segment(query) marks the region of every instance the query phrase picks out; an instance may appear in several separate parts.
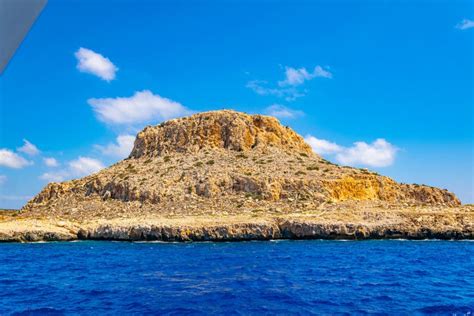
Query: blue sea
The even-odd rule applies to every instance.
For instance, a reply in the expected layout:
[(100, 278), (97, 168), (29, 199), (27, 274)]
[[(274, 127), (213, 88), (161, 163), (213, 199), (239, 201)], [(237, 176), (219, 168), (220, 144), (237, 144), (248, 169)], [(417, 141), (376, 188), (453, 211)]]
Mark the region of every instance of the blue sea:
[(276, 241), (221, 243), (139, 243), (117, 242), (72, 242), (17, 244), (0, 244), (0, 314), (27, 315), (112, 315), (143, 314), (185, 315), (215, 314), (238, 315), (264, 315), (272, 314), (297, 315), (370, 314), (411, 315), (415, 314), (474, 315), (474, 243), (466, 241), (401, 241)]

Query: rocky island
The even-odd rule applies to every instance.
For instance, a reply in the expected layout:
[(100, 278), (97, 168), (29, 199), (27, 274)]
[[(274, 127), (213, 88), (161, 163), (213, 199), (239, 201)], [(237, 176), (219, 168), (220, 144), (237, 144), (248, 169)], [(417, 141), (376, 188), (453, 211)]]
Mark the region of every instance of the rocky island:
[(137, 135), (130, 157), (85, 178), (58, 183), (50, 183), (19, 211), (2, 212), (0, 216), (0, 241), (74, 240), (78, 239), (188, 241), (216, 241), (290, 239), (371, 239), (394, 238), (419, 239), (433, 238), (444, 239), (474, 239), (474, 206), (462, 205), (456, 196), (446, 190), (423, 185), (398, 183), (391, 179), (368, 170), (336, 165), (315, 154), (302, 137), (273, 117), (224, 110), (202, 113), (168, 121), (156, 126), (147, 127)]

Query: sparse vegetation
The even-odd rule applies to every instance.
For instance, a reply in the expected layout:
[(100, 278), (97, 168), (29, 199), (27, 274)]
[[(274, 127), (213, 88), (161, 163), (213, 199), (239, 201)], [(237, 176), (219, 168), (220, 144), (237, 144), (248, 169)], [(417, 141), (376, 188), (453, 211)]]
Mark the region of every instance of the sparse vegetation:
[[(393, 181), (376, 181), (375, 177), (364, 173), (376, 174), (363, 169), (338, 166), (312, 155), (306, 145), (280, 129), (276, 137), (282, 137), (281, 141), (275, 141), (272, 135), (257, 133), (270, 133), (273, 129), (261, 128), (254, 129), (260, 143), (253, 149), (249, 148), (252, 144), (245, 135), (232, 134), (232, 146), (223, 146), (220, 137), (229, 137), (216, 128), (216, 134), (202, 142), (201, 135), (194, 134), (194, 128), (204, 128), (212, 134), (214, 126), (196, 126), (201, 120), (190, 122), (193, 129), (178, 124), (172, 131), (182, 131), (173, 152), (173, 138), (158, 137), (166, 146), (168, 156), (161, 154), (153, 143), (157, 138), (153, 132), (143, 144), (143, 156), (122, 161), (91, 176), (69, 182), (65, 185), (53, 185), (44, 189), (37, 202), (33, 202), (18, 219), (7, 218), (14, 230), (19, 224), (25, 232), (31, 224), (23, 221), (39, 214), (66, 222), (89, 231), (99, 231), (95, 224), (99, 219), (112, 227), (130, 227), (149, 226), (170, 225), (174, 227), (213, 227), (221, 225), (227, 229), (235, 229), (229, 224), (240, 223), (259, 223), (258, 230), (267, 222), (273, 227), (276, 217), (293, 225), (328, 223), (359, 225), (366, 228), (365, 223), (377, 223), (366, 227), (381, 227), (380, 230), (398, 228), (406, 222), (409, 230), (416, 233), (418, 216), (423, 213), (423, 218), (432, 216), (435, 229), (448, 227), (449, 231), (466, 231), (466, 223), (472, 223), (472, 212), (458, 205), (455, 196), (450, 193), (424, 188), (415, 188), (420, 184), (402, 186)], [(237, 133), (248, 127), (251, 121), (235, 121)], [(250, 225), (233, 231), (239, 236), (255, 229)], [(67, 227), (48, 225), (44, 229), (53, 229), (69, 235)], [(453, 222), (446, 226), (441, 215), (445, 209), (454, 216), (445, 216)], [(111, 193), (105, 203), (101, 198), (107, 190)], [(244, 145), (242, 151), (236, 152), (232, 148), (239, 148), (239, 140)], [(190, 151), (182, 150), (187, 141), (192, 147)], [(417, 205), (417, 209), (409, 209), (407, 205)], [(234, 129), (234, 121), (229, 119), (230, 124)], [(212, 119), (212, 124), (219, 124), (217, 120)], [(165, 218), (174, 218), (170, 223)], [(382, 187), (384, 194), (378, 194)], [(71, 238), (77, 238), (75, 231)], [(218, 114), (210, 113), (211, 118)], [(397, 197), (392, 201), (386, 198)], [(448, 198), (452, 200), (443, 204)]]
[(136, 173), (137, 171), (133, 165), (129, 164), (129, 166), (128, 164), (126, 168), (125, 168), (128, 173)]
[(254, 192), (247, 192), (245, 195), (246, 198), (251, 198), (256, 200), (260, 200), (262, 199), (262, 195), (260, 193)]

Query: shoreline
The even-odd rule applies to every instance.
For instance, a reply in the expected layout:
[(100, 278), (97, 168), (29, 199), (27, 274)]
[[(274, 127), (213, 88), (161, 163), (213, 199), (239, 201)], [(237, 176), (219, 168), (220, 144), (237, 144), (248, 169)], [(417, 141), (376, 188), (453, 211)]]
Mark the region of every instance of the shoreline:
[(294, 240), (394, 240), (398, 239), (409, 240), (474, 240), (474, 231), (471, 223), (460, 227), (428, 225), (414, 225), (408, 221), (395, 223), (347, 223), (310, 220), (277, 218), (246, 220), (227, 219), (199, 221), (194, 218), (183, 220), (168, 221), (161, 219), (136, 220), (126, 219), (106, 220), (99, 222), (87, 223), (56, 222), (22, 219), (24, 220), (0, 223), (0, 242), (72, 241), (77, 240), (118, 241), (201, 242), (228, 242), (245, 241)]
[(162, 245), (178, 244), (182, 245), (189, 244), (204, 244), (217, 243), (221, 244), (228, 243), (256, 243), (260, 242), (265, 243), (294, 242), (314, 241), (317, 242), (373, 242), (381, 241), (394, 242), (443, 242), (467, 243), (474, 242), (474, 239), (405, 239), (401, 238), (395, 239), (396, 238), (388, 239), (355, 239), (351, 240), (347, 239), (318, 239), (315, 238), (311, 239), (280, 239), (258, 240), (219, 241), (170, 241), (148, 240), (135, 240), (137, 241), (123, 240), (78, 239), (70, 240), (58, 240), (44, 241), (46, 240), (24, 242), (18, 241), (0, 241), (0, 245), (21, 244), (62, 244), (85, 243), (118, 243), (141, 244), (164, 244)]

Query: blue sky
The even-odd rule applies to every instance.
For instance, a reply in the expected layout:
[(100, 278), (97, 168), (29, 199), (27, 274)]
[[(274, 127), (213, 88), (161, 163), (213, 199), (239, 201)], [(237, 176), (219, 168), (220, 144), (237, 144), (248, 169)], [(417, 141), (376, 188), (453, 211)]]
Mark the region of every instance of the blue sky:
[(129, 150), (135, 133), (148, 124), (155, 124), (165, 119), (198, 111), (228, 108), (254, 113), (275, 114), (307, 139), (316, 150), (332, 161), (372, 169), (402, 182), (426, 184), (446, 188), (456, 193), (464, 203), (474, 203), (473, 139), (474, 77), (474, 13), (472, 1), (186, 1), (50, 1), (0, 78), (0, 207), (18, 208), (50, 181), (80, 177), (117, 161)]

